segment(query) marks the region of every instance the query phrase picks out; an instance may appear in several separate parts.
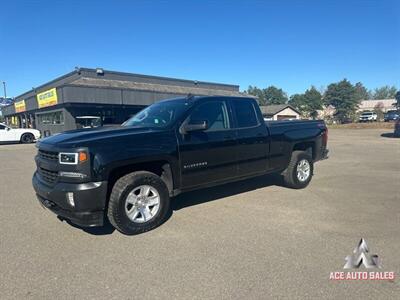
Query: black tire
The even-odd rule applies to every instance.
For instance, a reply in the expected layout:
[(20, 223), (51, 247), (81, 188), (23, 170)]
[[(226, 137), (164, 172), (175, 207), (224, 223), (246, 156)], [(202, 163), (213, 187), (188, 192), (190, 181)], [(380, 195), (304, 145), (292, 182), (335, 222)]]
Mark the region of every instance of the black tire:
[[(307, 152), (303, 151), (294, 151), (292, 154), (291, 159), (287, 168), (283, 173), (283, 178), (285, 186), (295, 189), (301, 189), (307, 187), (310, 182), (312, 178), (313, 174), (313, 161), (311, 156)], [(297, 171), (298, 163), (303, 159), (307, 160), (310, 168), (310, 172), (308, 177), (305, 181), (300, 181), (297, 175)]]
[[(126, 175), (117, 180), (112, 189), (109, 201), (107, 215), (110, 222), (118, 231), (128, 235), (133, 235), (142, 233), (153, 229), (157, 227), (167, 220), (171, 213), (169, 194), (167, 186), (160, 177), (153, 173), (145, 171), (138, 171)], [(143, 223), (136, 223), (129, 219), (125, 210), (125, 205), (128, 194), (133, 190), (142, 185), (148, 185), (155, 189), (158, 193), (160, 198), (160, 205), (158, 211), (150, 220)]]
[(20, 142), (25, 144), (32, 143), (34, 141), (34, 137), (33, 134), (29, 133), (24, 133), (21, 137)]

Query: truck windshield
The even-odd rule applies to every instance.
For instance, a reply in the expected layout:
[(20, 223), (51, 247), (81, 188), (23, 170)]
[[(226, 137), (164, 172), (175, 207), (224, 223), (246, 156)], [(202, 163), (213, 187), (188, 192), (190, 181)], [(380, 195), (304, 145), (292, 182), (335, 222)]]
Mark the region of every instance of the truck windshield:
[(185, 99), (179, 99), (177, 100), (165, 101), (158, 103), (152, 105), (146, 108), (139, 112), (134, 116), (123, 123), (122, 126), (148, 127), (151, 128), (165, 128), (173, 124), (181, 114), (185, 112), (191, 104)]

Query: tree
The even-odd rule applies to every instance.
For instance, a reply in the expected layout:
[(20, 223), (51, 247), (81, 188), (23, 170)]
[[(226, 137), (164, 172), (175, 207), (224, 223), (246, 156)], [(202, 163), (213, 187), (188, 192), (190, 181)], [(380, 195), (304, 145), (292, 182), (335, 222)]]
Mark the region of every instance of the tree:
[(303, 94), (295, 94), (290, 97), (289, 104), (299, 110), (304, 116), (311, 117), (314, 119), (318, 116), (318, 110), (322, 109), (323, 102), (321, 93), (313, 86)]
[(377, 120), (380, 121), (383, 119), (384, 115), (383, 111), (384, 105), (382, 102), (379, 102), (375, 105), (374, 110), (374, 111), (377, 115)]
[(287, 103), (288, 99), (287, 94), (281, 89), (276, 88), (278, 87), (273, 86), (269, 86), (268, 88), (264, 90), (265, 97), (267, 105), (268, 104), (283, 104)]
[(333, 83), (329, 85), (325, 93), (324, 98), (326, 105), (331, 105), (335, 107), (335, 117), (338, 121), (343, 123), (348, 119), (355, 114), (355, 111), (358, 106), (359, 102), (356, 97), (355, 88), (348, 80), (344, 79), (337, 83)]
[(376, 88), (373, 93), (373, 99), (379, 100), (380, 99), (392, 99), (395, 97), (397, 90), (398, 89), (394, 86), (389, 86), (388, 85), (378, 88)]
[(304, 94), (295, 94), (290, 97), (289, 104), (298, 110), (303, 114), (306, 112), (305, 105), (306, 100), (305, 102)]
[(256, 96), (258, 98), (260, 106), (261, 105), (265, 105), (266, 103), (265, 94), (264, 96), (264, 91), (255, 86), (254, 87), (250, 85), (247, 90), (246, 92), (251, 95)]
[(398, 91), (395, 96), (396, 101), (397, 99), (396, 105), (397, 109), (400, 109), (400, 91)]
[(278, 88), (274, 86), (270, 86), (264, 89), (260, 89), (257, 87), (253, 86), (249, 86), (247, 93), (255, 96), (258, 97), (259, 103), (260, 105), (279, 104), (283, 104), (287, 102), (288, 100), (287, 94), (281, 89), (278, 89)]
[(355, 98), (358, 100), (367, 100), (371, 98), (371, 96), (367, 89), (365, 87), (361, 82), (357, 82), (355, 85)]
[(318, 110), (321, 110), (323, 102), (322, 101), (322, 96), (320, 92), (313, 86), (310, 89), (306, 90), (305, 95), (304, 93), (305, 105), (305, 109), (308, 114), (308, 115), (314, 119), (318, 116)]

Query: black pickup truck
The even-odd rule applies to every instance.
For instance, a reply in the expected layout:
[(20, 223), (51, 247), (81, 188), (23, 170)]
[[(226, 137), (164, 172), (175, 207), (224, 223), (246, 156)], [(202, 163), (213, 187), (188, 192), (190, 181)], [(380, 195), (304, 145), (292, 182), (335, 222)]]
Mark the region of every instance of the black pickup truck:
[(165, 100), (149, 106), (127, 121), (120, 127), (85, 129), (67, 132), (42, 139), (37, 144), (38, 152), (35, 158), (37, 167), (32, 180), (39, 201), (61, 218), (82, 226), (102, 226), (106, 217), (115, 228), (126, 234), (136, 234), (153, 229), (167, 219), (170, 212), (170, 198), (182, 192), (239, 180), (268, 173), (281, 173), (286, 186), (293, 188), (305, 188), (313, 176), (313, 163), (327, 157), (327, 129), (323, 121), (264, 121), (257, 102), (253, 98), (239, 97), (189, 97)]

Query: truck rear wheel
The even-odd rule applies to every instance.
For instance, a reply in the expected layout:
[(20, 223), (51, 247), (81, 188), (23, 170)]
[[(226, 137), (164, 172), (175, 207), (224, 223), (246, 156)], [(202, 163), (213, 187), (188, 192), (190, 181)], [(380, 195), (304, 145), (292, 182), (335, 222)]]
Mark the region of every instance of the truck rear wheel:
[(311, 156), (307, 152), (303, 151), (293, 151), (289, 164), (286, 170), (283, 172), (284, 184), (288, 187), (296, 189), (301, 189), (306, 187), (310, 182), (312, 178), (313, 174), (313, 161)]
[(171, 209), (168, 189), (165, 183), (160, 177), (153, 173), (145, 171), (137, 171), (124, 176), (117, 180), (112, 190), (110, 197), (107, 216), (110, 222), (116, 229), (125, 234), (130, 235), (139, 234), (153, 229), (162, 224), (168, 217)]

